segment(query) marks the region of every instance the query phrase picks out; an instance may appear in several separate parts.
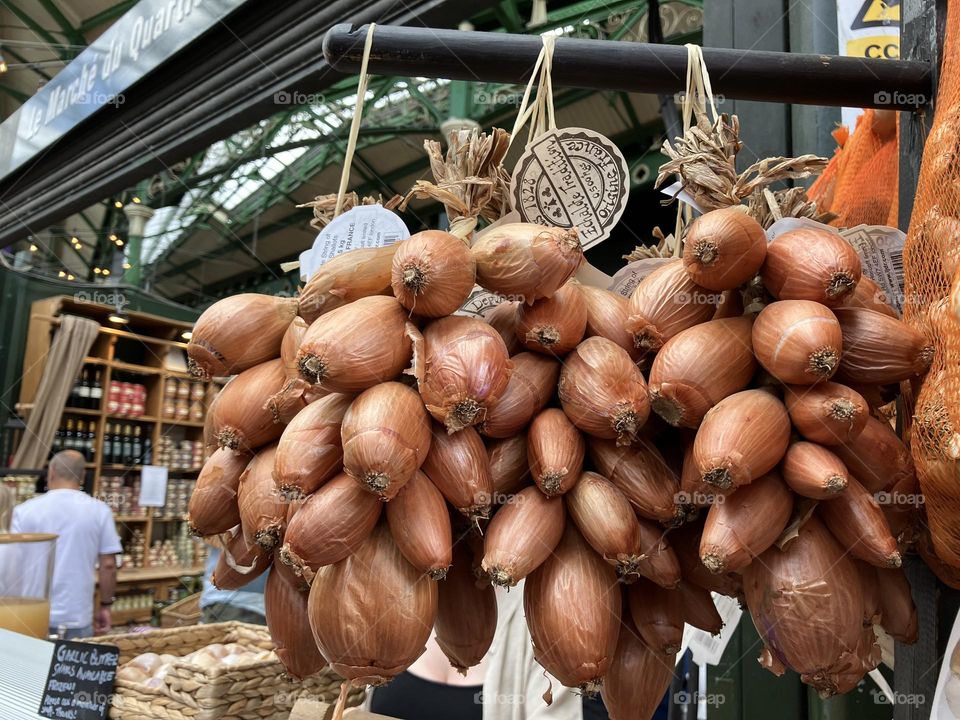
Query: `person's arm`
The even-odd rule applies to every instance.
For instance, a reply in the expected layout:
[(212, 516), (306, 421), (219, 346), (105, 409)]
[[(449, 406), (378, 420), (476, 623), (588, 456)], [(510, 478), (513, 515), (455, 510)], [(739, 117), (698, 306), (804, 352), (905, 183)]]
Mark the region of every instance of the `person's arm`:
[(98, 573), (100, 606), (95, 610), (94, 625), (94, 632), (99, 635), (107, 632), (112, 628), (111, 609), (116, 587), (116, 556), (112, 554), (99, 555), (99, 569)]

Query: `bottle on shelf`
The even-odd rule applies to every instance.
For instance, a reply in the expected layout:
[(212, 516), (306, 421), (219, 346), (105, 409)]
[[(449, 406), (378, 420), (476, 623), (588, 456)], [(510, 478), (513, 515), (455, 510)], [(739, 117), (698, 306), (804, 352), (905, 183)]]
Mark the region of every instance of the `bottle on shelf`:
[(63, 437), (63, 450), (77, 450), (76, 446), (74, 432), (74, 420), (71, 418), (66, 421), (66, 428)]
[(140, 464), (147, 465), (152, 464), (153, 457), (152, 452), (152, 440), (149, 433), (146, 433), (143, 439), (142, 458), (142, 463)]
[(64, 431), (62, 425), (56, 429), (51, 445), (51, 456), (64, 449), (63, 446), (63, 437)]
[(96, 450), (97, 442), (95, 420), (89, 420), (87, 428), (88, 428), (86, 437), (87, 453), (87, 461), (94, 464), (96, 457)]
[(132, 460), (131, 464), (143, 464), (142, 456), (143, 450), (141, 438), (141, 427), (137, 424), (134, 428), (134, 433), (132, 441)]
[(122, 436), (122, 463), (125, 465), (133, 465), (135, 461), (133, 455), (132, 431), (130, 424), (123, 425)]
[(78, 407), (81, 408), (88, 409), (91, 407), (90, 400), (90, 385), (89, 368), (84, 367), (80, 373), (78, 391)]
[(86, 438), (86, 429), (84, 421), (79, 418), (76, 423), (76, 428), (74, 442), (74, 449), (79, 452), (84, 456), (85, 461), (89, 458), (87, 457)]
[(80, 406), (80, 402), (79, 397), (80, 393), (79, 389), (80, 385), (78, 377), (74, 382), (72, 386), (66, 403), (67, 407), (71, 407), (75, 408)]
[(102, 371), (101, 367), (94, 367), (92, 371), (92, 378), (90, 386), (90, 408), (96, 410), (100, 410), (103, 396)]

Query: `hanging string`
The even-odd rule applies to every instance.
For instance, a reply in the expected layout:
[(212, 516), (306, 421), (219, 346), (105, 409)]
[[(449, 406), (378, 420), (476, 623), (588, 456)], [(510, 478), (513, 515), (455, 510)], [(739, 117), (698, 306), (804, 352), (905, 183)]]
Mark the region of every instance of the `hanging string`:
[[(552, 73), (552, 62), (557, 35), (553, 34), (542, 35), (543, 46), (536, 61), (519, 108), (517, 117), (508, 142), (508, 149), (529, 120), (531, 124), (528, 135), (528, 143), (547, 130), (556, 129), (553, 98)], [(534, 102), (529, 103), (535, 81), (537, 84), (537, 93)]]
[(359, 79), (354, 113), (351, 123), (334, 213), (333, 218), (341, 214), (345, 196), (362, 117), (363, 110), (369, 77), (367, 73), (368, 64), (375, 27), (375, 23), (370, 23), (366, 35)]

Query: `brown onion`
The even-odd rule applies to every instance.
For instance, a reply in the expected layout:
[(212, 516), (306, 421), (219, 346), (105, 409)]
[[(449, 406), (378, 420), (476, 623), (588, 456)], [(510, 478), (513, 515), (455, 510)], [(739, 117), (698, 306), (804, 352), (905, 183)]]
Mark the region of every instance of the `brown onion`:
[(917, 475), (909, 450), (896, 434), (889, 424), (869, 415), (861, 433), (853, 440), (831, 448), (847, 467), (852, 475), (871, 493), (911, 481)]
[(391, 294), (391, 270), (393, 257), (397, 247), (395, 243), (383, 247), (373, 248), (360, 248), (341, 253), (325, 263), (315, 271), (301, 291), (299, 299), (299, 314), (311, 325), (319, 316), (366, 296)]
[(514, 493), (529, 485), (531, 481), (527, 456), (526, 434), (522, 433), (509, 438), (487, 441), (486, 446), (490, 474), (495, 496), (495, 502), (500, 503), (504, 497)]
[(871, 626), (875, 623), (879, 622), (881, 613), (880, 604), (880, 590), (877, 582), (879, 569), (872, 566), (862, 560), (854, 560), (862, 590), (864, 603), (863, 620), (864, 627)]
[(721, 295), (720, 299), (717, 304), (715, 311), (711, 319), (720, 319), (736, 317), (743, 315), (744, 313), (743, 297), (739, 289), (724, 291)]
[(521, 305), (518, 311), (516, 330), (517, 338), (527, 349), (555, 357), (564, 355), (574, 348), (582, 339), (586, 328), (587, 316), (586, 306), (581, 297), (579, 284), (569, 281), (551, 297), (540, 299), (529, 305)]
[(760, 364), (781, 382), (808, 385), (828, 379), (837, 369), (843, 348), (842, 335), (838, 321), (830, 309), (819, 303), (801, 300), (782, 300), (768, 305), (759, 313), (753, 325), (752, 338), (753, 349)]
[(902, 643), (911, 644), (915, 643), (918, 637), (918, 623), (917, 610), (912, 597), (911, 588), (903, 569), (885, 569), (875, 568), (876, 581), (882, 590), (879, 594), (879, 599), (881, 619), (880, 623), (882, 628), (895, 639)]
[(546, 498), (536, 487), (528, 487), (520, 491), (506, 501), (490, 521), (484, 537), (484, 554), (481, 566), (494, 584), (510, 588), (526, 577), (549, 557), (559, 543), (565, 527), (565, 516), (563, 502), (560, 498)]
[(248, 454), (238, 454), (225, 449), (217, 449), (204, 463), (190, 497), (186, 521), (192, 535), (207, 536), (223, 533), (240, 523), (240, 515), (237, 496), (241, 475), (252, 457)]
[(467, 427), (452, 435), (444, 433), (441, 427), (434, 425), (434, 437), (428, 454), (424, 461), (422, 469), (441, 493), (461, 514), (474, 521), (489, 516), (493, 493), (493, 484), (490, 473), (486, 451), (481, 438), (473, 428)]
[(595, 553), (572, 524), (568, 524), (561, 540), (553, 553), (527, 579), (524, 590), (524, 611), (534, 648), (534, 658), (564, 686), (581, 689), (587, 695), (598, 690), (614, 656), (620, 624), (621, 597), (614, 570)]
[(697, 428), (708, 410), (725, 397), (745, 388), (754, 374), (756, 364), (751, 345), (752, 317), (747, 316), (706, 322), (679, 333), (668, 342), (657, 355), (650, 370), (648, 385), (652, 409), (672, 426)]
[(314, 642), (310, 629), (307, 612), (309, 586), (290, 569), (281, 563), (275, 563), (267, 579), (264, 596), (266, 622), (278, 657), (288, 674), (299, 680), (321, 671), (327, 664)]
[(550, 297), (573, 276), (583, 260), (583, 253), (576, 228), (565, 229), (526, 223), (510, 223), (491, 228), (481, 235), (471, 249), (476, 264), (477, 282), (486, 289), (529, 304), (540, 298)]
[(241, 526), (236, 526), (220, 537), (223, 545), (211, 578), (212, 585), (221, 590), (237, 590), (248, 584), (263, 574), (271, 565), (274, 555), (257, 544), (247, 545)]
[(299, 368), (297, 364), (297, 353), (307, 329), (308, 325), (304, 319), (298, 316), (292, 321), (283, 335), (280, 352), (280, 356), (284, 366), (284, 372), (287, 379), (300, 379)]
[(900, 567), (902, 560), (896, 541), (891, 534), (889, 526), (876, 498), (851, 477), (847, 490), (835, 498), (818, 505), (818, 511), (826, 524), (837, 539), (853, 556), (880, 568)]
[(674, 678), (674, 660), (664, 658), (653, 650), (641, 639), (637, 630), (625, 619), (621, 626), (616, 652), (610, 668), (605, 677), (601, 695), (610, 720), (631, 720), (635, 718), (652, 718)]
[(320, 567), (338, 562), (353, 553), (371, 533), (380, 516), (382, 504), (376, 496), (364, 490), (346, 474), (339, 474), (309, 496), (289, 522), (279, 557), (282, 562), (309, 581)]
[(603, 337), (617, 344), (629, 353), (632, 359), (639, 360), (645, 353), (635, 346), (632, 334), (626, 330), (629, 304), (629, 300), (619, 293), (587, 285), (580, 285), (581, 297), (587, 309), (587, 320), (585, 337)]
[(617, 440), (617, 445), (626, 445), (635, 441), (638, 432), (649, 416), (650, 409), (647, 388), (643, 376), (626, 351), (613, 342), (601, 337), (593, 337), (585, 340), (565, 359), (558, 386), (559, 395), (564, 412), (576, 427), (592, 436)]
[(277, 445), (272, 444), (259, 450), (241, 475), (238, 494), (238, 504), (245, 538), (248, 545), (258, 544), (266, 550), (271, 551), (278, 546), (283, 536), (288, 509), (287, 503), (277, 490), (272, 477)]
[(678, 589), (683, 614), (684, 622), (694, 627), (717, 636), (723, 628), (724, 624), (711, 595), (710, 591), (690, 582), (682, 581)]
[(619, 577), (627, 578), (638, 573), (641, 551), (641, 529), (628, 500), (611, 482), (597, 473), (584, 472), (566, 496), (566, 507), (572, 520), (591, 547), (616, 569)]
[(497, 602), (495, 590), (490, 583), (479, 581), (474, 574), (472, 566), (473, 557), (467, 545), (460, 543), (455, 550), (453, 565), (443, 582), (438, 584), (439, 604), (435, 627), (437, 643), (455, 669), (464, 675), (468, 668), (478, 665), (486, 655), (492, 643), (497, 625)]
[(832, 382), (824, 382), (811, 386), (787, 386), (784, 395), (784, 401), (794, 427), (807, 439), (825, 445), (834, 445), (855, 440), (864, 429), (870, 412), (865, 399), (858, 393), (847, 386)]
[(341, 438), (341, 427), (343, 418), (353, 399), (351, 395), (333, 393), (309, 405), (296, 415), (284, 430), (279, 440), (273, 476), (276, 485), (282, 495), (289, 500), (296, 499), (313, 492), (340, 471), (343, 457)]
[(302, 378), (324, 390), (342, 392), (358, 392), (396, 377), (411, 364), (413, 353), (411, 340), (407, 333), (407, 312), (393, 297), (375, 296), (362, 298), (324, 315), (312, 323), (304, 337), (296, 357)]
[(694, 459), (703, 481), (725, 491), (747, 484), (776, 467), (786, 451), (790, 436), (790, 421), (786, 409), (777, 398), (762, 390), (747, 390), (725, 397), (706, 414), (694, 440)]
[(702, 562), (700, 556), (700, 546), (705, 522), (693, 521), (681, 526), (669, 533), (669, 539), (678, 561), (684, 582), (697, 586), (706, 590), (731, 597), (739, 597), (742, 593), (742, 577), (735, 571), (711, 572)]
[(672, 589), (676, 588), (681, 579), (681, 571), (677, 555), (667, 541), (665, 530), (651, 521), (641, 518), (637, 518), (640, 530), (640, 547), (641, 553), (637, 567), (638, 574), (651, 580), (663, 588)]
[(798, 228), (781, 234), (768, 245), (766, 258), (761, 274), (764, 286), (779, 300), (810, 300), (832, 307), (841, 304), (854, 290), (860, 279), (862, 271), (860, 258), (850, 244), (837, 233), (815, 228)]
[(684, 439), (684, 449), (679, 479), (680, 489), (679, 504), (701, 508), (710, 507), (717, 499), (721, 495), (715, 487), (704, 482), (696, 464), (693, 451), (694, 447), (694, 436)]
[(298, 302), (296, 298), (286, 298), (250, 293), (243, 293), (219, 300), (204, 311), (193, 327), (191, 338), (187, 346), (188, 368), (192, 375), (206, 379), (233, 375), (279, 357), (282, 338), (297, 313)]
[(752, 217), (737, 206), (709, 211), (692, 222), (684, 239), (683, 262), (686, 271), (696, 283), (705, 288), (722, 291), (733, 289), (755, 276), (763, 264), (767, 249), (767, 239), (763, 227)]
[(666, 463), (655, 447), (644, 439), (640, 439), (636, 445), (629, 448), (618, 447), (612, 440), (591, 439), (588, 445), (589, 456), (599, 473), (610, 480), (627, 498), (638, 514), (649, 519), (670, 523), (676, 522), (682, 515), (677, 503), (678, 481), (676, 474)]
[(375, 386), (359, 395), (352, 403), (344, 415), (341, 428), (344, 471), (369, 491), (387, 500), (392, 499), (424, 461), (431, 446), (431, 425), (418, 394), (411, 388), (398, 382), (387, 382)]
[(479, 432), (489, 437), (498, 438), (511, 437), (526, 427), (537, 413), (545, 406), (552, 396), (560, 373), (560, 364), (555, 360), (537, 353), (523, 352), (510, 358), (513, 367), (508, 384), (502, 395), (496, 401), (489, 403), (483, 422), (478, 425)]
[(788, 524), (793, 510), (793, 494), (775, 473), (768, 473), (729, 496), (718, 500), (708, 511), (699, 547), (700, 560), (712, 572), (741, 571), (776, 541)]
[(528, 458), (533, 479), (542, 492), (548, 496), (561, 495), (569, 491), (577, 481), (582, 469), (585, 451), (584, 437), (561, 410), (554, 408), (548, 408), (536, 416), (530, 426), (527, 439), (528, 447)]
[(898, 382), (923, 374), (929, 369), (933, 358), (933, 346), (922, 333), (898, 319), (865, 308), (837, 308), (835, 313), (843, 332), (844, 351), (838, 372), (837, 378), (859, 383), (882, 384)]
[(648, 581), (642, 579), (629, 587), (627, 594), (632, 621), (646, 644), (655, 651), (670, 656), (671, 663), (681, 647), (684, 623), (682, 602), (679, 591), (664, 589)]
[(310, 625), (319, 649), (334, 671), (348, 680), (376, 685), (386, 682), (409, 667), (424, 651), (437, 615), (438, 601), (437, 584), (417, 571), (403, 556), (394, 542), (385, 524), (380, 524), (354, 554), (335, 564), (321, 568), (312, 582), (308, 605)]
[(817, 500), (828, 500), (844, 493), (853, 479), (841, 459), (828, 449), (815, 443), (802, 441), (792, 443), (784, 455), (782, 466), (783, 478), (789, 487), (799, 495)]
[(427, 409), (435, 419), (443, 423), (449, 432), (454, 432), (483, 421), (489, 405), (503, 395), (509, 381), (511, 366), (504, 342), (497, 331), (482, 321), (467, 317), (451, 316), (430, 323), (424, 332), (425, 370), (419, 381), (419, 390)]
[(427, 230), (418, 233), (399, 243), (393, 258), (391, 283), (394, 294), (401, 304), (412, 312), (424, 317), (440, 317), (451, 314), (460, 308), (468, 298), (474, 287), (476, 269), (474, 260), (466, 243), (455, 235), (437, 230)]
[(682, 331), (709, 320), (714, 315), (715, 307), (711, 293), (706, 289), (696, 284), (685, 270), (680, 258), (665, 263), (651, 273), (639, 283), (630, 298), (625, 329), (633, 335), (634, 344), (643, 354), (655, 353), (669, 340)]
[(513, 356), (521, 352), (525, 349), (517, 337), (516, 329), (518, 310), (520, 303), (516, 301), (510, 301), (504, 300), (485, 313), (482, 320), (487, 323), (499, 333), (505, 344), (509, 355)]
[(884, 292), (877, 283), (866, 275), (862, 275), (854, 291), (847, 296), (842, 303), (842, 307), (853, 307), (864, 308), (876, 311), (894, 318), (899, 318), (899, 314), (895, 308), (890, 305)]
[(263, 363), (243, 372), (230, 380), (216, 396), (208, 412), (212, 434), (219, 446), (238, 452), (249, 452), (279, 438), (284, 428), (268, 401), (284, 383), (282, 361), (277, 359)]
[(774, 546), (746, 568), (743, 576), (746, 599), (754, 624), (773, 659), (801, 673), (801, 679), (822, 693), (831, 694), (846, 685), (844, 676), (855, 663), (861, 636), (863, 609), (862, 587), (854, 564), (820, 521), (812, 517), (799, 530), (799, 535), (781, 550)]
[(426, 475), (417, 470), (393, 500), (387, 504), (386, 515), (391, 533), (401, 552), (414, 567), (436, 580), (443, 579), (452, 562), (452, 530), (446, 504), (443, 496)]

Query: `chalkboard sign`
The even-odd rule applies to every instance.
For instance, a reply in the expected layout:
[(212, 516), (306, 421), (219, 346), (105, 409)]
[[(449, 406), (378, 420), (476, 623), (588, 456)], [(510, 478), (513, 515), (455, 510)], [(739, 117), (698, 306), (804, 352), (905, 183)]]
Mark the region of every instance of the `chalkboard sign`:
[(57, 640), (54, 649), (38, 714), (43, 717), (61, 720), (101, 720), (107, 717), (119, 658), (119, 651), (115, 646)]

